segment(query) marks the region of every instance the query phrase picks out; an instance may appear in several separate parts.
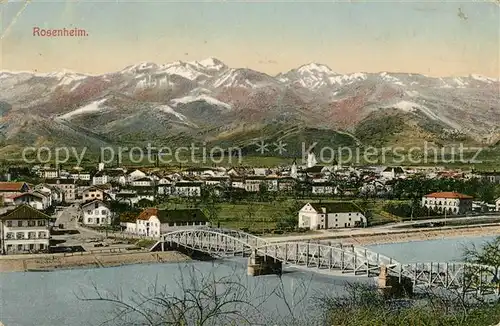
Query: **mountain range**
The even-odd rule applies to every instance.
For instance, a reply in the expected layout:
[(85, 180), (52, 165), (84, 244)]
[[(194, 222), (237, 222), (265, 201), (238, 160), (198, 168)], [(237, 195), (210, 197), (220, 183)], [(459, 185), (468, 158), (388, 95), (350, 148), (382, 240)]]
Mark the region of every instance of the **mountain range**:
[(500, 85), (499, 80), (478, 75), (440, 78), (411, 73), (337, 73), (324, 64), (311, 63), (274, 76), (246, 68), (231, 68), (215, 57), (199, 61), (159, 64), (147, 62), (129, 66), (119, 71), (98, 75), (92, 75), (68, 71), (48, 73), (0, 71), (0, 152), (6, 155), (20, 150), (24, 146), (86, 146), (92, 149), (107, 145), (146, 144), (184, 146), (191, 142), (248, 147), (258, 140), (287, 142), (295, 144), (294, 151), (298, 151), (300, 142), (318, 142), (332, 146), (410, 144), (425, 140), (441, 145), (464, 140), (474, 143), (497, 144), (500, 139)]

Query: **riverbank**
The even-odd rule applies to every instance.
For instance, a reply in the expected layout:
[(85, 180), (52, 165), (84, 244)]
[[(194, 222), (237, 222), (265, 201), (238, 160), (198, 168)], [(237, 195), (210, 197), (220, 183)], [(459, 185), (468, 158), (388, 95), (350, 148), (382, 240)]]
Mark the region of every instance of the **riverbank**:
[(454, 238), (461, 237), (477, 237), (500, 236), (500, 227), (499, 223), (494, 225), (462, 226), (461, 227), (437, 228), (431, 228), (419, 230), (405, 230), (393, 232), (388, 232), (384, 234), (358, 235), (336, 239), (343, 244), (362, 245), (362, 246), (369, 245), (387, 244), (429, 240)]
[(0, 261), (0, 272), (44, 271), (80, 268), (89, 268), (112, 267), (136, 264), (145, 264), (170, 262), (174, 263), (191, 260), (189, 256), (173, 251), (165, 252), (144, 252), (122, 253), (80, 253), (72, 255), (64, 254), (44, 254), (35, 256), (31, 255), (25, 258), (20, 255), (12, 256), (12, 258), (5, 256)]

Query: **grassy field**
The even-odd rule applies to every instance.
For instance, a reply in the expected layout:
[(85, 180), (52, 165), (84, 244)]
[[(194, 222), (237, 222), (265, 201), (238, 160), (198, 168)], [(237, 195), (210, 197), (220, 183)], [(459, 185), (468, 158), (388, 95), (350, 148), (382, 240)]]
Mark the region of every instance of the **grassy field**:
[[(256, 232), (267, 233), (277, 228), (278, 222), (288, 214), (298, 216), (298, 211), (297, 206), (301, 206), (309, 202), (318, 202), (319, 198), (302, 199), (298, 200), (281, 198), (270, 202), (259, 202), (225, 203), (217, 204), (218, 212), (218, 221), (222, 227), (237, 229), (246, 229)], [(400, 218), (383, 211), (383, 206), (389, 202), (400, 202), (398, 201), (370, 200), (369, 201), (359, 200), (352, 201), (357, 204), (362, 210), (369, 213), (369, 224), (374, 225), (400, 221)], [(162, 208), (181, 208), (194, 207), (190, 204), (184, 203), (174, 205), (170, 204), (159, 206)], [(324, 203), (339, 201), (339, 199), (332, 199), (324, 198), (320, 201)], [(296, 206), (296, 202), (301, 203)], [(217, 223), (217, 221), (212, 221), (212, 223)]]

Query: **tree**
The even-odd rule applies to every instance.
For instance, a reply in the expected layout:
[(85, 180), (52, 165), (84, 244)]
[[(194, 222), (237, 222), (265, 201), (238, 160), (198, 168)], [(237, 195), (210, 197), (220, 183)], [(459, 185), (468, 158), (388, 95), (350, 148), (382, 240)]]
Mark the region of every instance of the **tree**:
[(219, 218), (219, 214), (221, 210), (219, 203), (219, 197), (217, 193), (215, 188), (211, 187), (207, 187), (202, 191), (202, 195), (200, 198), (200, 207), (206, 214), (209, 219), (212, 223), (217, 223), (218, 227), (220, 223)]
[[(213, 325), (273, 325), (304, 326), (323, 325), (368, 326), (377, 325), (390, 326), (413, 325), (446, 326), (489, 326), (497, 324), (500, 320), (500, 301), (489, 302), (468, 297), (460, 290), (449, 289), (445, 291), (431, 288), (422, 288), (414, 296), (398, 299), (390, 299), (378, 291), (377, 287), (363, 282), (347, 283), (343, 294), (326, 289), (322, 292), (315, 292), (311, 302), (306, 298), (311, 297), (309, 284), (302, 280), (291, 289), (289, 283), (284, 283), (281, 276), (276, 277), (277, 286), (270, 287), (268, 282), (260, 285), (256, 282), (247, 283), (241, 270), (233, 269), (232, 273), (225, 272), (221, 277), (214, 267), (209, 273), (198, 271), (195, 266), (188, 264), (181, 267), (180, 279), (175, 283), (170, 280), (167, 284), (174, 284), (175, 288), (162, 287), (157, 284), (152, 285), (147, 293), (134, 291), (128, 299), (119, 294), (103, 291), (94, 283), (92, 295), (83, 293), (77, 296), (82, 300), (111, 303), (115, 309), (106, 323), (116, 325), (194, 325), (198, 326)], [(475, 263), (489, 263), (496, 267), (500, 264), (498, 247), (500, 243), (500, 237), (479, 248), (465, 251), (466, 260)], [(270, 308), (279, 306), (284, 307), (284, 312), (277, 309), (275, 313)], [(305, 315), (304, 311), (313, 312)]]
[(470, 263), (482, 265), (486, 265), (494, 267), (498, 273), (500, 269), (500, 236), (490, 241), (486, 241), (480, 248), (474, 245), (464, 247), (464, 260)]
[(128, 212), (123, 212), (119, 214), (119, 221), (122, 222), (126, 223), (127, 222), (134, 223), (136, 220), (138, 213), (139, 212), (130, 211)]
[(258, 200), (262, 202), (268, 201), (269, 197), (269, 192), (267, 184), (265, 182), (261, 182), (259, 186), (259, 190), (257, 194)]
[[(130, 298), (125, 297), (120, 293), (112, 293), (101, 290), (94, 282), (92, 294), (82, 292), (76, 296), (82, 301), (91, 302), (110, 303), (114, 308), (103, 325), (164, 325), (187, 326), (250, 325), (275, 325), (286, 321), (288, 325), (305, 325), (306, 320), (300, 315), (296, 313), (297, 307), (303, 305), (309, 288), (308, 283), (302, 282), (291, 294), (285, 291), (285, 286), (280, 277), (278, 281), (278, 285), (270, 290), (266, 283), (261, 286), (255, 284), (251, 289), (236, 268), (230, 273), (220, 277), (214, 267), (209, 273), (203, 273), (190, 264), (182, 267), (181, 277), (175, 283), (175, 289), (154, 284), (144, 293), (134, 292)], [(286, 315), (282, 316), (279, 312), (274, 313), (264, 306), (271, 306), (269, 301), (270, 297), (275, 297), (286, 306)]]

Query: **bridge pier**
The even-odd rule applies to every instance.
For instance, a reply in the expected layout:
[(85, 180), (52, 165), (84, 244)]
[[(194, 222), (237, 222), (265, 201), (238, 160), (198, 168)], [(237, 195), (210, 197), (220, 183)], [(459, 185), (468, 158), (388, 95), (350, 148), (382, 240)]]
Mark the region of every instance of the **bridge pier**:
[(384, 297), (389, 298), (400, 298), (413, 295), (413, 284), (412, 280), (408, 277), (404, 276), (399, 276), (389, 275), (387, 267), (384, 265), (380, 265), (380, 273), (378, 279), (378, 287), (379, 291)]
[(251, 255), (248, 259), (248, 265), (247, 269), (248, 271), (248, 275), (253, 276), (267, 275), (274, 274), (278, 274), (278, 275), (282, 273), (282, 262), (278, 261), (271, 257), (267, 256), (261, 256), (257, 254), (256, 250), (254, 250)]

